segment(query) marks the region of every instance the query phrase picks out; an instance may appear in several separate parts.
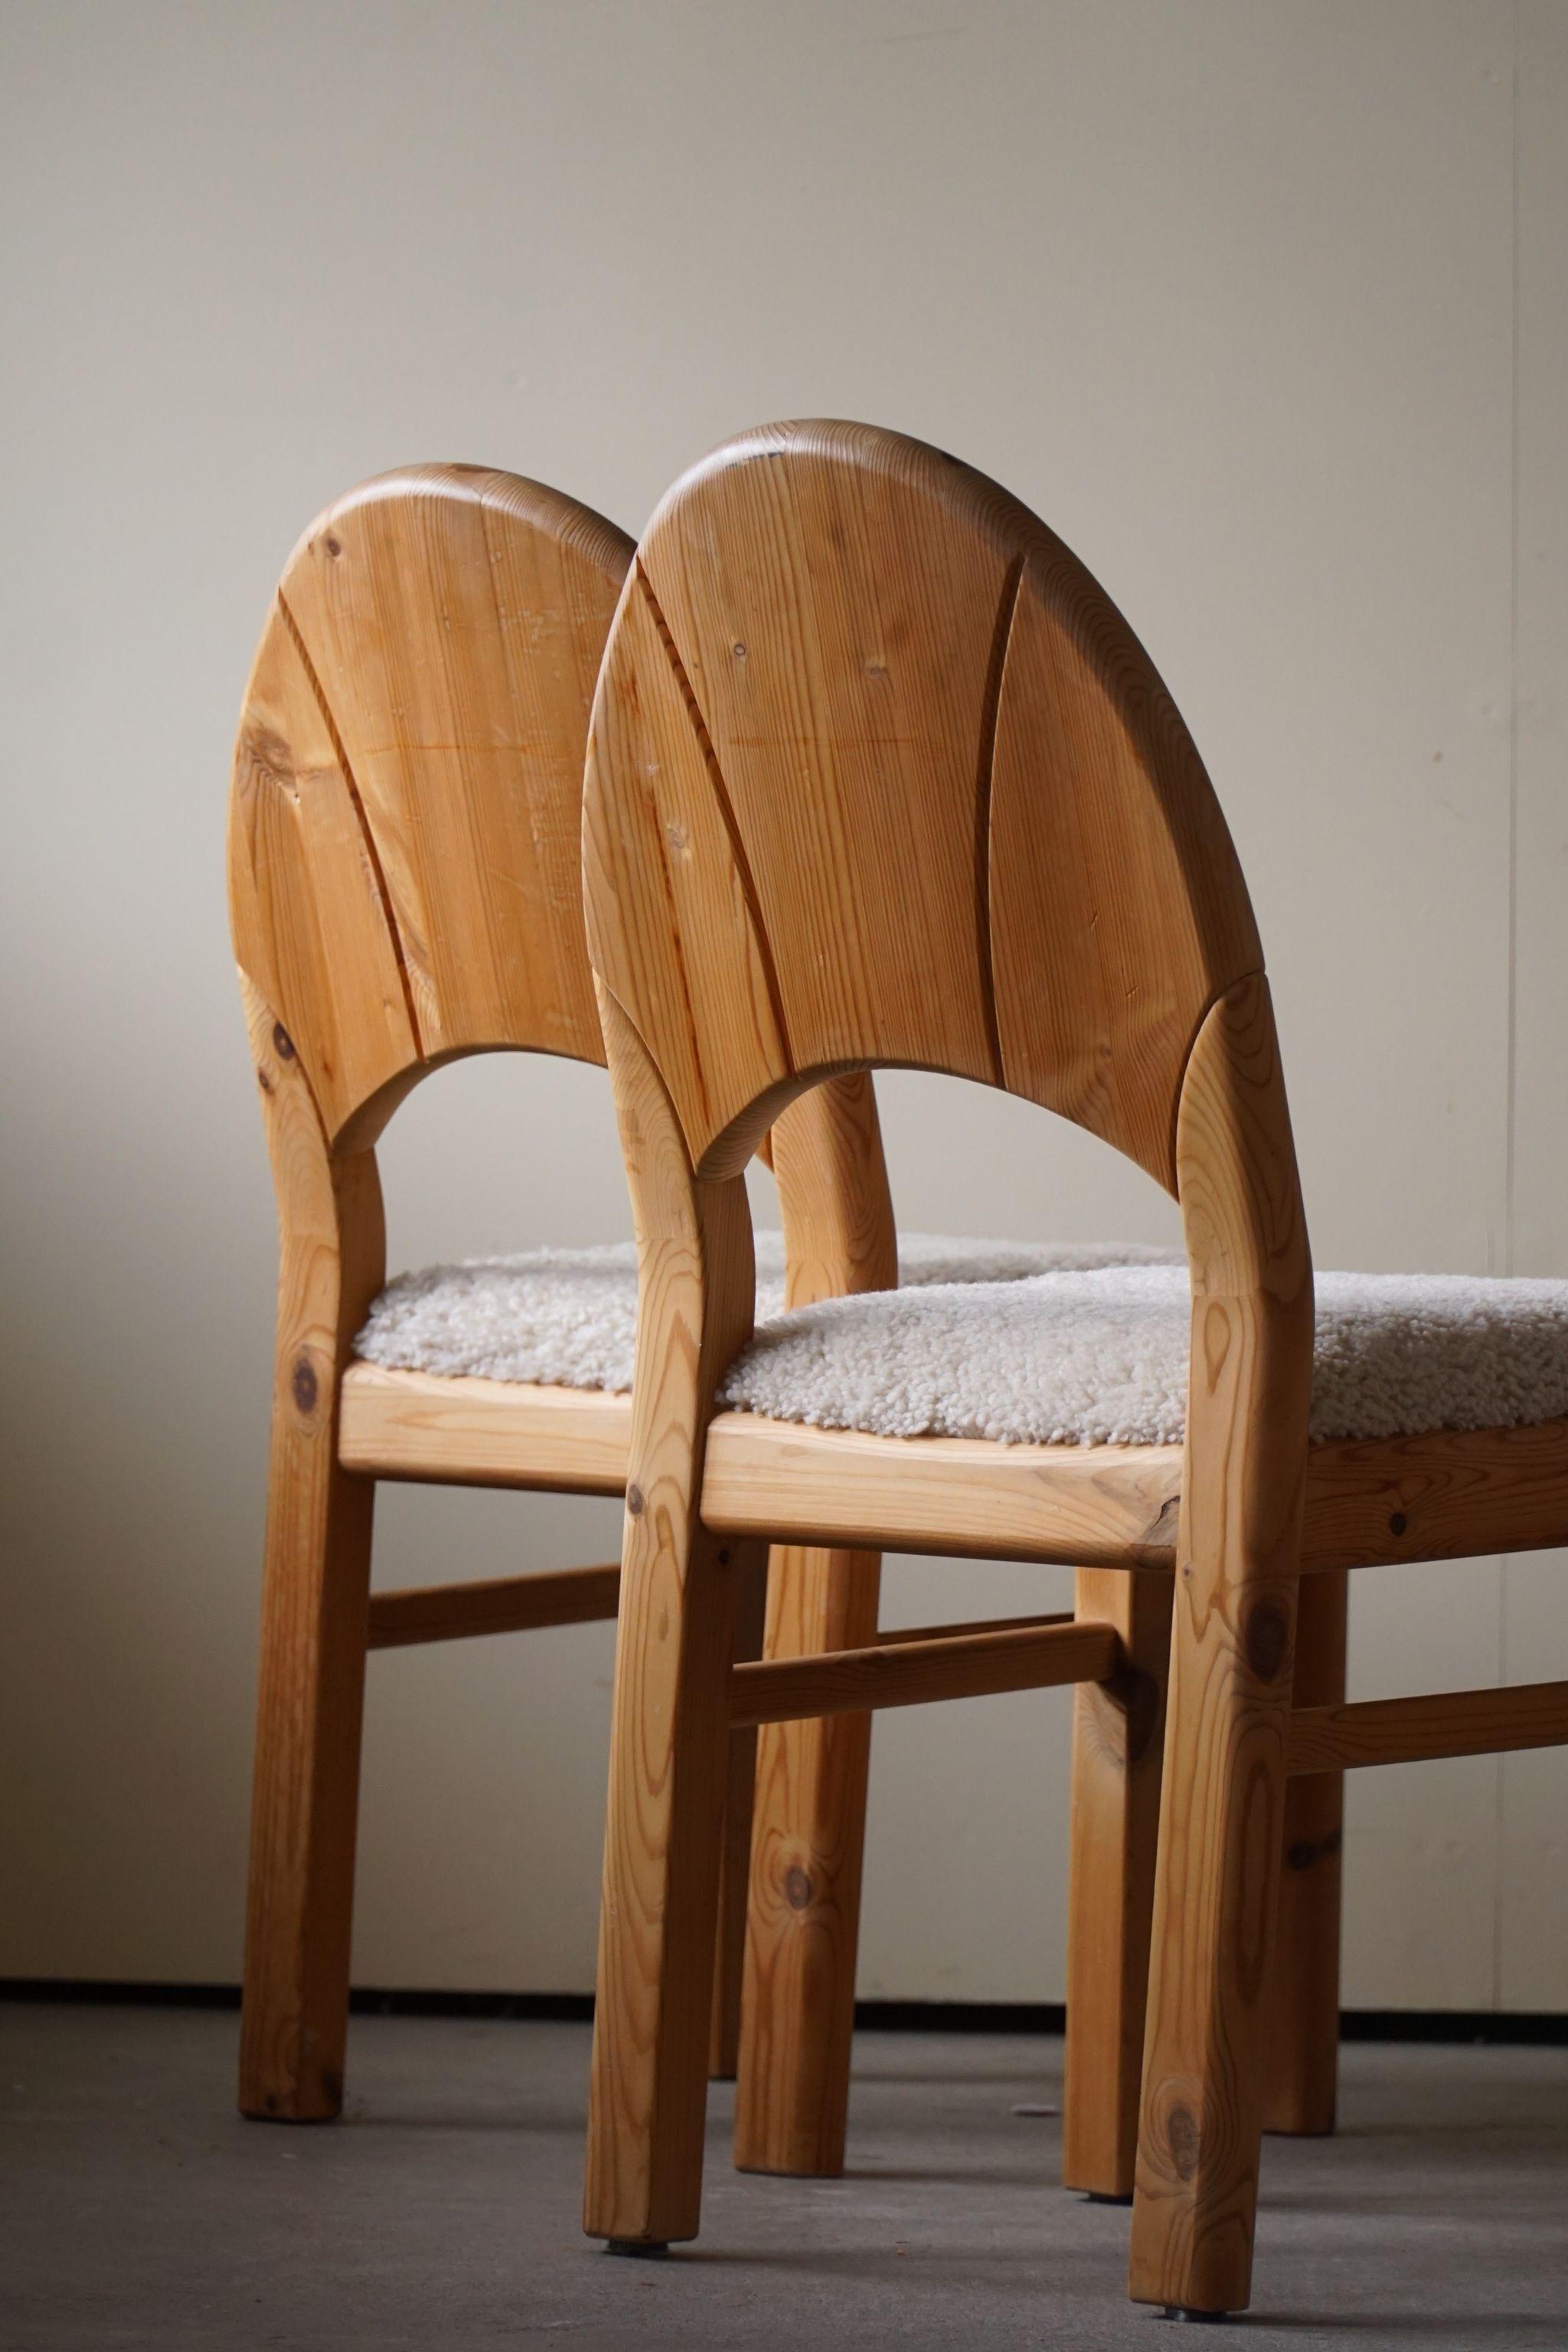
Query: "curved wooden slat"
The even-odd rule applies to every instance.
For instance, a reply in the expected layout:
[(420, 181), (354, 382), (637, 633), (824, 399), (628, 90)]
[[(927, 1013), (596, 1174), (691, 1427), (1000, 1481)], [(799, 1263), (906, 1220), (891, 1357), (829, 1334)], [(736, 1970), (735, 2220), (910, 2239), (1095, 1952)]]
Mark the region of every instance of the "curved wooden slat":
[(481, 468), (425, 466), (371, 481), (327, 510), (300, 540), (285, 571), (247, 689), (237, 751), (230, 832), (230, 898), (237, 957), (292, 1040), (314, 1090), (330, 1141), (363, 1148), (422, 1070), (458, 1053), (510, 1045), (604, 1060), (583, 931), (578, 840), (583, 758), (597, 663), (632, 549), (603, 519), (542, 486)]
[(247, 687), (236, 750), (228, 831), (229, 900), (234, 947), (243, 977), (268, 1007), (306, 1074), (328, 1137), (341, 1129), (356, 1107), (419, 1061), (419, 1050), (380, 882), (341, 755), (292, 628), (275, 601)]
[(1010, 632), (996, 731), (990, 817), (991, 925), (1005, 1084), (1112, 1142), (1173, 1190), (1174, 1103), (1195, 1029), (1210, 1004), (1264, 960), (1238, 864), (1224, 819), (1189, 734), (1149, 658), (1103, 591), (1062, 544), (1040, 530), (1024, 572)]
[(578, 809), (587, 722), (600, 656), (631, 552), (630, 541), (599, 516), (541, 485), (489, 469), (445, 466), (410, 468), (366, 485), (328, 510), (296, 548), (279, 588), (331, 709), (384, 874), (424, 1055), (507, 1045), (604, 1059), (582, 933)]
[[(866, 426), (816, 423), (765, 427), (715, 452), (668, 494), (637, 552), (668, 641), (655, 653), (635, 599), (626, 600), (605, 656), (589, 751), (586, 884), (595, 965), (665, 1070), (695, 1164), (719, 1174), (752, 1138), (728, 1129), (792, 1076), (858, 1063), (917, 1065), (1005, 1086), (1079, 1120), (1173, 1185), (1175, 1100), (1188, 1048), (1209, 1003), (1262, 961), (1235, 853), (1201, 763), (1151, 662), (1107, 598), (1052, 533), (997, 486), (937, 452)], [(730, 844), (723, 857), (703, 853), (666, 764), (696, 776), (692, 754), (673, 755), (683, 729), (700, 753)], [(771, 1028), (757, 1019), (757, 967), (770, 971)]]

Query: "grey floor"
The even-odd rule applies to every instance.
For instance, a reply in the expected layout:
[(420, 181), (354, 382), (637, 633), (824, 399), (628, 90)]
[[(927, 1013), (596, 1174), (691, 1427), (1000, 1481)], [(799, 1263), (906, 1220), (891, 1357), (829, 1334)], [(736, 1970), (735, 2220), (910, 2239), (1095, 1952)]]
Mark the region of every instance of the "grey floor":
[[(1058, 2190), (1059, 2121), (1014, 2112), (1059, 2098), (1059, 2043), (1035, 2039), (868, 2033), (858, 2042), (849, 2175), (835, 2184), (741, 2178), (727, 2162), (730, 2092), (714, 2093), (703, 2238), (662, 2263), (618, 2262), (590, 2248), (576, 2226), (588, 2032), (572, 2024), (356, 2019), (345, 2123), (304, 2129), (242, 2124), (229, 2106), (237, 2020), (226, 2012), (18, 2005), (0, 2021), (0, 2342), (5, 2352), (202, 2347), (458, 2348), (556, 2341), (585, 2347), (934, 2347), (1162, 2346), (1162, 2322), (1122, 2300), (1127, 2215)], [(1352, 2045), (1344, 2052), (1344, 2128), (1335, 2142), (1267, 2142), (1255, 2304), (1244, 2337), (1262, 2347), (1568, 2347), (1568, 2051)]]

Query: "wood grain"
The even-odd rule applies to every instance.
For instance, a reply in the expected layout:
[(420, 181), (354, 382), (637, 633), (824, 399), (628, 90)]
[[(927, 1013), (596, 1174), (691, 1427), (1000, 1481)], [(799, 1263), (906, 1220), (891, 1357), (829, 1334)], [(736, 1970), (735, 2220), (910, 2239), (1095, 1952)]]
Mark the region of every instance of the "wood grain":
[(329, 510), (298, 545), (279, 592), (310, 663), (345, 757), (381, 873), (423, 1056), (511, 1045), (603, 1060), (583, 935), (578, 839), (583, 751), (597, 667), (631, 553), (630, 541), (601, 517), (542, 485), (486, 468), (430, 466), (402, 470), (363, 487)]
[(240, 976), (278, 1200), (280, 1253), (238, 2094), (244, 2113), (267, 2119), (311, 2120), (337, 2115), (342, 2102), (374, 1486), (343, 1471), (335, 1449), (339, 1378), (354, 1334), (384, 1276), (381, 1198), (372, 1155), (331, 1155), (297, 1052), (271, 1010)]
[[(728, 1130), (801, 1078), (851, 1063), (908, 1063), (1005, 1086), (1089, 1125), (1173, 1186), (1173, 1107), (1188, 1045), (1210, 1001), (1261, 961), (1245, 889), (1206, 777), (1150, 659), (1091, 579), (1047, 529), (996, 485), (937, 452), (870, 427), (814, 422), (763, 428), (713, 453), (667, 495), (639, 545), (637, 562), (659, 625), (629, 596), (612, 634), (595, 701), (585, 793), (585, 885), (594, 964), (665, 1071), (695, 1166), (719, 1174), (755, 1137)], [(710, 790), (701, 832), (693, 829), (700, 762)], [(690, 866), (671, 864), (671, 838), (691, 851)]]
[[(1337, 2109), (1343, 1811), (1343, 1776), (1327, 1772), (1289, 1782), (1286, 1793), (1264, 2126), (1269, 2132), (1296, 2136), (1325, 2136), (1335, 2129)], [(1348, 1622), (1348, 1574), (1341, 1570), (1303, 1578), (1299, 1594), (1292, 1697), (1294, 1708), (1341, 1704), (1345, 1693)], [(1312, 1460), (1309, 1454), (1307, 1492), (1311, 1495)]]
[(285, 570), (247, 692), (236, 754), (229, 856), (231, 914), (237, 960), (296, 1043), (331, 1141), (365, 1146), (419, 1075), (460, 1052), (515, 1045), (603, 1061), (582, 928), (578, 838), (583, 756), (595, 675), (632, 547), (610, 523), (543, 486), (479, 467), (420, 466), (370, 481), (325, 511), (300, 541)]
[(969, 1557), (1169, 1569), (1173, 1559), (1182, 1465), (1181, 1449), (998, 1445), (984, 1440), (874, 1437), (725, 1412), (710, 1430), (702, 1504), (705, 1522), (726, 1532), (784, 1535), (796, 1541), (846, 1544)]
[[(758, 1734), (752, 1877), (734, 2141), (735, 2162), (743, 2169), (828, 2178), (842, 2172), (845, 2152), (871, 1722), (868, 1712), (764, 1725)], [(773, 1156), (786, 1243), (787, 1305), (795, 1307), (833, 1297), (897, 1286), (896, 1230), (870, 1079), (858, 1072), (816, 1087), (785, 1108), (773, 1133)], [(874, 1551), (784, 1546), (773, 1554), (764, 1656), (776, 1661), (863, 1646), (876, 1639), (880, 1559)]]
[(614, 1619), (617, 1611), (620, 1571), (618, 1563), (505, 1578), (373, 1592), (369, 1603), (368, 1646), (374, 1650)]
[(1070, 1851), (1062, 2174), (1064, 2186), (1100, 2197), (1129, 2199), (1133, 2189), (1155, 1870), (1173, 1586), (1169, 1574), (1143, 1570), (1079, 1569), (1075, 1580), (1075, 1613), (1079, 1623), (1106, 1625), (1118, 1638), (1122, 1660), (1111, 1676), (1080, 1683), (1075, 1693), (1069, 1828)]
[[(584, 886), (589, 948), (606, 1005), (630, 1042), (616, 1092), (658, 1090), (668, 1183), (642, 1189), (658, 1247), (700, 1261), (700, 1231), (752, 1151), (823, 1076), (905, 1064), (999, 1085), (1064, 1114), (1135, 1159), (1181, 1199), (1193, 1288), (1192, 1371), (1185, 1449), (1006, 1448), (940, 1439), (889, 1441), (704, 1413), (734, 1328), (720, 1318), (682, 1380), (672, 1459), (670, 1553), (709, 1590), (708, 1544), (739, 1537), (1065, 1560), (1086, 1572), (1174, 1570), (1171, 1661), (1132, 2245), (1132, 2294), (1194, 2312), (1247, 2305), (1271, 2017), (1294, 1998), (1301, 2058), (1331, 1989), (1331, 1887), (1309, 1895), (1311, 1975), (1278, 1992), (1272, 1973), (1299, 1582), (1303, 1564), (1321, 1572), (1303, 1644), (1303, 1679), (1332, 1680), (1344, 1569), (1387, 1558), (1434, 1558), (1558, 1540), (1568, 1528), (1568, 1456), (1558, 1431), (1307, 1448), (1313, 1334), (1310, 1261), (1262, 957), (1239, 867), (1202, 765), (1146, 654), (1077, 561), (1006, 493), (936, 452), (859, 425), (767, 426), (715, 451), (667, 495), (647, 532), (599, 673), (584, 789)], [(661, 2123), (657, 2021), (674, 1995), (673, 1931), (640, 1944), (612, 1923), (605, 1950), (592, 2218), (650, 2236), (649, 2213), (695, 2226), (695, 2109)], [(646, 1643), (619, 1687), (626, 1787), (641, 1757), (668, 1758), (676, 1687)], [(1089, 1907), (1132, 1921), (1148, 1783), (1085, 1798), (1115, 1829)], [(815, 1704), (886, 1685), (895, 1652), (863, 1640), (859, 1656), (743, 1672)], [(713, 1644), (681, 1685), (700, 1784), (711, 1778)], [(1111, 1927), (1121, 1979), (1097, 2035), (1123, 2086), (1134, 2003), (1127, 1937)], [(618, 1895), (669, 1883), (657, 1839), (645, 1838), (612, 1880)], [(1126, 2133), (1119, 2088), (1102, 2168), (1122, 2178)], [(1293, 1802), (1292, 1821), (1327, 1820), (1323, 1793)], [(644, 1305), (651, 1348), (664, 1310)]]
[(632, 1026), (606, 997), (601, 1005), (639, 1250), (639, 1313), (611, 1741), (584, 2211), (586, 2232), (636, 2244), (692, 2237), (700, 2216), (704, 2111), (731, 1726), (728, 1695), (738, 1587), (762, 1573), (762, 1550), (710, 1533), (696, 1516), (714, 1382), (752, 1328), (755, 1273), (743, 1181), (695, 1181), (668, 1095)]
[(738, 1723), (761, 1723), (903, 1706), (1105, 1679), (1117, 1671), (1122, 1654), (1113, 1628), (1097, 1623), (1078, 1624), (1070, 1619), (1026, 1628), (954, 1634), (915, 1642), (887, 1640), (865, 1648), (799, 1659), (765, 1661), (735, 1667), (731, 1679), (732, 1719)]
[(1197, 1037), (1182, 1095), (1177, 1141), (1180, 1192), (1193, 1286), (1193, 1346), (1131, 2273), (1133, 2299), (1208, 2312), (1244, 2308), (1249, 2297), (1273, 1938), (1277, 1905), (1313, 1339), (1310, 1261), (1267, 983), (1254, 978), (1216, 1003)]
[[(726, 1531), (779, 1537), (794, 1542), (871, 1546), (941, 1555), (1170, 1570), (1173, 1565), (1182, 1448), (999, 1446), (982, 1440), (881, 1438), (723, 1412), (710, 1431), (703, 1517)], [(1331, 1576), (1348, 1567), (1410, 1563), (1568, 1543), (1568, 1423), (1314, 1445), (1307, 1455), (1302, 1571)], [(624, 1489), (630, 1397), (395, 1371), (355, 1361), (343, 1378), (342, 1451), (345, 1466), (390, 1478), (605, 1492)]]
[(1315, 1570), (1473, 1557), (1498, 1551), (1550, 1549), (1568, 1542), (1568, 1423), (1559, 1422), (1475, 1432), (1440, 1431), (1404, 1438), (1334, 1443), (1309, 1450), (1302, 1565)]
[(1330, 1778), (1343, 1769), (1520, 1750), (1568, 1743), (1568, 1680), (1295, 1710), (1289, 1724), (1289, 1769), (1291, 1774)]
[[(738, 2071), (757, 1765), (757, 1735), (754, 1726), (731, 1727), (729, 1744), (708, 2070), (710, 2080), (733, 2080)], [(747, 1564), (736, 1587), (731, 1652), (735, 1663), (756, 1661), (763, 1650), (772, 1558), (748, 1547)]]
[[(229, 890), (233, 933), (271, 1146), (281, 1244), (241, 2066), (241, 2105), (251, 2114), (307, 2119), (336, 2113), (342, 2092), (363, 1675), (372, 1621), (368, 1595), (373, 1486), (342, 1443), (342, 1386), (353, 1337), (385, 1275), (381, 1198), (372, 1147), (384, 1120), (424, 1071), (460, 1052), (512, 1045), (604, 1059), (583, 935), (577, 856), (582, 763), (593, 677), (631, 548), (603, 520), (538, 486), (467, 467), (423, 467), (369, 483), (321, 516), (295, 550), (273, 603), (241, 712), (230, 803)], [(380, 1611), (379, 1632), (405, 1641), (425, 1601), (405, 1594)], [(520, 1605), (504, 1587), (468, 1601), (467, 1629)], [(568, 1443), (541, 1483), (571, 1485)], [(443, 1475), (460, 1476), (460, 1445), (447, 1445)], [(584, 1415), (577, 1401), (555, 1426), (575, 1431)]]
[(529, 1490), (622, 1495), (625, 1490), (632, 1420), (630, 1395), (389, 1370), (356, 1360), (343, 1377), (340, 1450), (344, 1467), (387, 1480), (500, 1486)]
[(355, 1108), (419, 1062), (419, 1049), (378, 875), (331, 724), (287, 617), (275, 604), (248, 682), (236, 748), (228, 823), (228, 887), (234, 949), (240, 970), (289, 1038), (329, 1136), (342, 1129)]

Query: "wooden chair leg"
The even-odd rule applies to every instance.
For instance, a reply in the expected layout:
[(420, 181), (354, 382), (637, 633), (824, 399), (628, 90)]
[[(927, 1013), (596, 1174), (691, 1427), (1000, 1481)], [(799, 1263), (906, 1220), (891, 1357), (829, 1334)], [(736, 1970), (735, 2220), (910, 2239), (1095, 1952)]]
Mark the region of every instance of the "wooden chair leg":
[(267, 1543), (241, 2036), (240, 2107), (253, 2118), (298, 2121), (330, 2119), (341, 2111), (348, 2006), (353, 1889), (368, 1612), (374, 1481), (349, 1476), (303, 1450), (289, 1431), (274, 1444)]
[(1240, 982), (1210, 1011), (1190, 1055), (1178, 1120), (1176, 1160), (1193, 1290), (1192, 1345), (1130, 2282), (1132, 2297), (1194, 2315), (1245, 2309), (1249, 2294), (1268, 2044), (1313, 1347), (1310, 1265), (1266, 984)]
[(603, 990), (599, 1001), (639, 1245), (639, 1310), (613, 1704), (584, 2215), (584, 2231), (630, 2252), (695, 2236), (699, 2224), (726, 1784), (731, 1749), (731, 1677), (736, 1627), (767, 1570), (763, 1546), (713, 1535), (697, 1516), (716, 1379), (750, 1333), (755, 1286), (750, 1215), (740, 1174), (709, 1183), (694, 1179), (668, 1097), (637, 1034)]
[(1131, 2252), (1131, 2294), (1179, 2311), (1211, 2314), (1245, 2308), (1249, 2298), (1284, 1797), (1291, 1593), (1267, 1588), (1228, 1608), (1194, 1577), (1176, 1591)]
[(1133, 2192), (1156, 1853), (1172, 1607), (1172, 1578), (1149, 1570), (1079, 1570), (1075, 1580), (1076, 1618), (1115, 1626), (1129, 1658), (1127, 1669), (1110, 1684), (1079, 1683), (1074, 1695), (1063, 2183), (1093, 2197), (1129, 2201)]
[[(710, 2036), (709, 2079), (730, 2080), (736, 2076), (740, 2053), (747, 1916), (756, 1781), (757, 1731), (754, 1726), (730, 1732), (713, 2000)], [(737, 1594), (737, 1618), (732, 1654), (737, 1663), (753, 1660), (762, 1655), (766, 1595), (763, 1579), (753, 1576)]]
[[(1332, 2134), (1336, 2121), (1340, 1990), (1342, 1853), (1344, 1774), (1329, 1772), (1294, 1777), (1287, 1788), (1273, 1994), (1274, 2007), (1264, 2127), (1271, 2133), (1306, 2136)], [(1293, 1704), (1297, 1706), (1338, 1705), (1345, 1696), (1348, 1578), (1344, 1572), (1322, 1572), (1302, 1578), (1298, 1609)]]
[(374, 1154), (335, 1156), (330, 1152), (291, 1043), (252, 989), (242, 982), (274, 1172), (281, 1240), (241, 2040), (239, 2106), (252, 2117), (306, 2122), (337, 2115), (342, 2095), (363, 1694), (367, 1644), (374, 1481), (344, 1473), (336, 1459), (339, 1372), (384, 1270), (384, 1224)]
[(629, 1518), (617, 1643), (584, 2223), (586, 2233), (631, 2249), (691, 2238), (698, 2232), (730, 1727), (731, 1620), (736, 1577), (761, 1566), (760, 1547), (721, 1542), (693, 1523), (684, 1576), (675, 1575), (668, 1553), (638, 1542), (637, 1516)]
[[(741, 2169), (796, 2176), (837, 2177), (844, 2164), (871, 1716), (868, 1713), (770, 1725), (760, 1735), (742, 2034), (734, 2147)], [(876, 1639), (880, 1556), (850, 1551), (780, 1548), (772, 1578), (765, 1655), (777, 1658), (868, 1645)]]

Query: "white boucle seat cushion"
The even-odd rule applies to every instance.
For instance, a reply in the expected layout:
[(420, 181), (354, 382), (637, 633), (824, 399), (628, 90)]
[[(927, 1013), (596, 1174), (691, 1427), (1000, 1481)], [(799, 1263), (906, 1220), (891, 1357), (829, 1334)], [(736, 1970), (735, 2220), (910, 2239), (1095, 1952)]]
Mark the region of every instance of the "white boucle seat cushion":
[[(1014, 1443), (1144, 1444), (1178, 1442), (1184, 1434), (1191, 1303), (1184, 1266), (1163, 1264), (1058, 1272), (1008, 1284), (943, 1286), (835, 1301), (780, 1317), (762, 1329), (723, 1382), (722, 1402), (773, 1418), (892, 1436), (940, 1434)], [(1314, 1441), (1520, 1425), (1568, 1415), (1568, 1282), (1321, 1272), (1316, 1277), (1316, 1338), (1310, 1433)]]
[[(782, 1313), (782, 1242), (777, 1234), (758, 1235), (758, 1330), (724, 1380), (721, 1402), (778, 1420), (889, 1436), (942, 1435), (1015, 1443), (1142, 1444), (1179, 1442), (1184, 1430), (1189, 1336), (1187, 1271), (1171, 1255), (1151, 1250), (963, 1243), (915, 1234), (900, 1237), (901, 1288)], [(1394, 1437), (1433, 1430), (1513, 1426), (1568, 1416), (1568, 1282), (1447, 1276), (1319, 1273), (1311, 1435), (1316, 1440)], [(629, 1245), (471, 1262), (400, 1277), (377, 1299), (356, 1347), (361, 1357), (389, 1367), (625, 1391), (631, 1385), (636, 1316), (635, 1255)]]
[[(628, 1243), (570, 1250), (553, 1249), (436, 1266), (397, 1277), (375, 1300), (355, 1346), (360, 1358), (388, 1368), (625, 1392), (632, 1387), (637, 1318), (636, 1246)], [(900, 1280), (906, 1289), (979, 1284), (997, 1286), (1064, 1268), (1078, 1270), (1124, 1263), (1176, 1264), (1178, 1254), (1144, 1245), (1016, 1244), (903, 1233), (899, 1239)], [(758, 1325), (770, 1327), (784, 1317), (784, 1264), (783, 1234), (763, 1230), (755, 1235)]]

